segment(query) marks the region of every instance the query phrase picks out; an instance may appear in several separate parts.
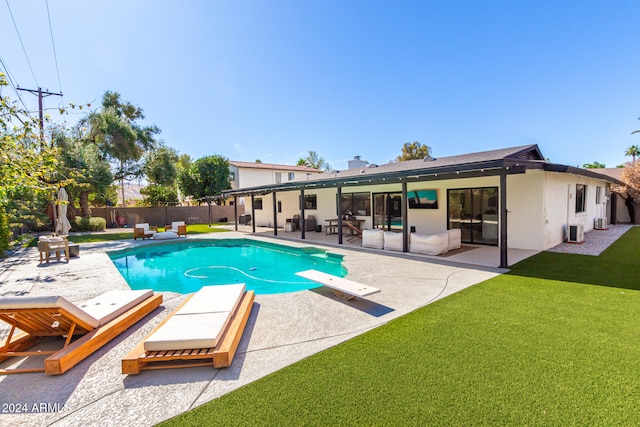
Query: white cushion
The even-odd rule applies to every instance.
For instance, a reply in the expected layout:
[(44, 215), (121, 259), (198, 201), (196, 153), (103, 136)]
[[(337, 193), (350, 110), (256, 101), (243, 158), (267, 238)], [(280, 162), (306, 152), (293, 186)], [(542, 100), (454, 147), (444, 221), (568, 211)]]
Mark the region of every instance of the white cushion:
[(388, 231), (384, 233), (384, 250), (400, 251), (404, 250), (403, 249), (403, 233), (399, 233)]
[(135, 228), (142, 228), (146, 231), (149, 230), (149, 223), (138, 223), (140, 224), (135, 224)]
[(172, 231), (168, 231), (156, 233), (155, 231), (152, 231), (153, 237), (154, 240), (158, 240), (171, 239), (178, 238), (178, 234)]
[(371, 230), (363, 230), (362, 235), (362, 247), (378, 249), (384, 249), (384, 234), (383, 230), (379, 229), (373, 229)]
[(151, 335), (144, 343), (144, 350), (151, 351), (174, 350), (208, 348), (215, 347), (230, 318), (229, 313), (225, 312), (223, 313), (204, 313), (180, 315), (175, 315), (168, 320), (163, 326)]
[(237, 284), (214, 286), (206, 286), (200, 289), (176, 314), (190, 314), (203, 313), (226, 312), (230, 312), (234, 310), (241, 298), (245, 290), (246, 286), (243, 284)]
[(448, 250), (452, 250), (457, 249), (461, 247), (461, 230), (459, 229), (452, 229), (448, 230)]
[(78, 304), (78, 307), (94, 318), (98, 319), (100, 325), (106, 324), (120, 315), (152, 296), (153, 290), (128, 290), (126, 291), (110, 291), (91, 299)]
[(215, 347), (218, 341), (224, 332), (231, 317), (242, 297), (246, 288), (245, 284), (232, 284), (230, 285), (205, 286), (197, 292), (160, 328), (145, 340), (144, 347), (147, 351), (194, 349)]
[(184, 226), (185, 225), (184, 221), (175, 221), (177, 222), (172, 222), (171, 227), (173, 229), (177, 229), (179, 225), (180, 226)]
[(438, 255), (447, 252), (448, 248), (448, 233), (442, 233), (431, 235), (424, 235), (415, 233), (411, 233), (410, 238), (410, 252), (431, 255)]

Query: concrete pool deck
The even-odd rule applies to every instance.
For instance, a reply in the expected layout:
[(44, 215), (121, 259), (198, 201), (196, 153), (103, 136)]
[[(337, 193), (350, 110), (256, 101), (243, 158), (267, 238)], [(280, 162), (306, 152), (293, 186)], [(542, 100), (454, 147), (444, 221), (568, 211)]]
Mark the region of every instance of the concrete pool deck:
[[(41, 373), (0, 376), (0, 425), (58, 426), (123, 425), (149, 426), (187, 411), (293, 363), (372, 329), (429, 303), (500, 274), (500, 269), (355, 250), (351, 248), (326, 247), (330, 251), (345, 256), (344, 265), (349, 271), (349, 279), (383, 290), (365, 300), (345, 301), (339, 299), (328, 289), (323, 287), (289, 294), (257, 295), (249, 321), (232, 366), (223, 370), (204, 367), (143, 372), (129, 377), (120, 373), (120, 360), (184, 299), (184, 295), (166, 292), (160, 308), (62, 376), (47, 376)], [(127, 284), (106, 255), (106, 251), (156, 243), (152, 241), (115, 241), (81, 245), (80, 257), (66, 261), (38, 264), (38, 252), (34, 247), (0, 263), (0, 295), (62, 295), (75, 303), (113, 289), (128, 289)], [(187, 239), (244, 237), (292, 246), (323, 246), (315, 243), (286, 241), (235, 232), (191, 235)], [(4, 338), (9, 330), (3, 322), (0, 326), (0, 337)], [(7, 361), (0, 365), (4, 368), (13, 366)]]

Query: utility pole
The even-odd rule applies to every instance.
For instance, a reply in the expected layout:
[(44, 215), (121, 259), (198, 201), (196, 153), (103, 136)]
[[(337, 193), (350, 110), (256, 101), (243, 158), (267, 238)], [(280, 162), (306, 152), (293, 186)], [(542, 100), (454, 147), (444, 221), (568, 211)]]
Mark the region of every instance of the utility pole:
[(47, 91), (43, 91), (39, 86), (37, 90), (33, 89), (26, 89), (17, 87), (17, 91), (18, 90), (26, 91), (38, 95), (39, 105), (39, 116), (40, 126), (41, 146), (45, 145), (44, 144), (44, 129), (43, 106), (43, 97), (52, 95), (59, 96), (63, 96), (63, 93), (55, 93)]

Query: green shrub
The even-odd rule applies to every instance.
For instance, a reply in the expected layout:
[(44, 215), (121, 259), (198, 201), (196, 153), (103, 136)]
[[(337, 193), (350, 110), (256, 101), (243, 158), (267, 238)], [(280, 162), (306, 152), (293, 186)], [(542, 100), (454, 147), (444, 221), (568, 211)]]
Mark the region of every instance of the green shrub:
[(104, 231), (106, 228), (106, 219), (99, 217), (77, 217), (72, 227), (74, 231), (82, 232), (87, 231)]

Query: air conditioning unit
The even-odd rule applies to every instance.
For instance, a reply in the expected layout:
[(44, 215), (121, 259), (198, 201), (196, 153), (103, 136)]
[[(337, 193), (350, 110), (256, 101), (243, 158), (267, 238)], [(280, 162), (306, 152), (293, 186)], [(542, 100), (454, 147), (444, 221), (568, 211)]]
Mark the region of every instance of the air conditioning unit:
[(604, 230), (608, 228), (607, 218), (606, 217), (604, 218), (595, 218), (595, 221), (594, 228), (600, 230)]
[(566, 240), (570, 243), (583, 243), (584, 241), (584, 228), (582, 224), (577, 224), (573, 225), (569, 225), (568, 234), (568, 240)]

